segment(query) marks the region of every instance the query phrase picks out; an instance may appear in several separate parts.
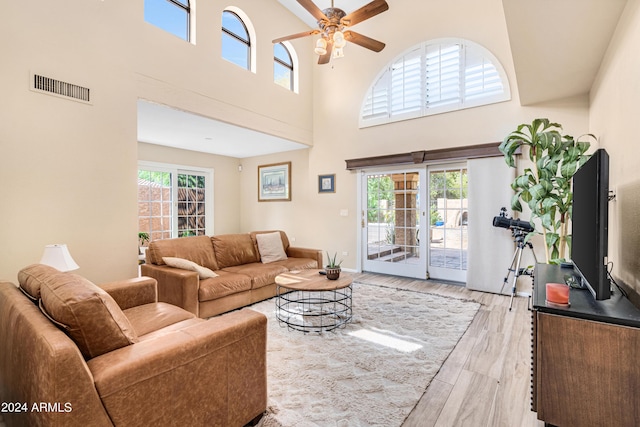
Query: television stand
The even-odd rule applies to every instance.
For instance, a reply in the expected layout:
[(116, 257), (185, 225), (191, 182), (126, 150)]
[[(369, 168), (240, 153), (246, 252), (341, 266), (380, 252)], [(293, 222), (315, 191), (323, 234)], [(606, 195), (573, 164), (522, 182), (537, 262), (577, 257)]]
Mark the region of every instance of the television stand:
[(564, 269), (554, 265), (536, 264), (534, 278), (532, 320), (532, 409), (545, 424), (561, 427), (581, 426), (637, 426), (640, 419), (640, 334), (640, 311), (617, 290), (609, 300), (596, 301), (587, 289), (570, 289), (570, 307), (562, 307), (546, 303), (546, 283), (563, 283), (565, 275), (572, 273), (572, 269)]

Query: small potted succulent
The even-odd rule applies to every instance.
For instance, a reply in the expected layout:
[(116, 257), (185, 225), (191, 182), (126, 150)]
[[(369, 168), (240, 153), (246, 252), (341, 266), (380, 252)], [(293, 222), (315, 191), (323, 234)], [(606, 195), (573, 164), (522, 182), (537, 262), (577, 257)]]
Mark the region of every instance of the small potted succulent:
[(332, 258), (327, 251), (327, 264), (325, 268), (326, 275), (327, 279), (332, 280), (336, 280), (339, 278), (341, 270), (341, 264), (343, 260), (336, 262), (337, 253), (334, 254)]

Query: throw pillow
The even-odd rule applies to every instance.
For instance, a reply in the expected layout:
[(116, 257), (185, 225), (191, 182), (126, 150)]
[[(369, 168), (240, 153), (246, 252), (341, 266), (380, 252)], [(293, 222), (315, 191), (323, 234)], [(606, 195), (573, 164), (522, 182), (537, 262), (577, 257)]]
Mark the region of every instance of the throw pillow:
[(216, 273), (210, 269), (199, 265), (194, 262), (182, 258), (172, 257), (163, 257), (162, 259), (164, 263), (170, 266), (175, 268), (179, 268), (191, 271), (194, 271), (198, 273), (200, 279), (204, 279), (208, 278), (219, 277)]
[(46, 316), (62, 327), (65, 331), (76, 344), (85, 358), (90, 359), (136, 342), (138, 338), (131, 324), (113, 298), (102, 289), (86, 279), (74, 274), (58, 272), (47, 277), (43, 282), (41, 288), (41, 308)]
[(33, 264), (24, 268), (18, 272), (19, 289), (32, 300), (37, 301), (40, 297), (41, 292), (40, 292), (42, 284), (49, 275), (60, 273), (60, 271), (50, 266), (42, 264)]
[(282, 260), (286, 260), (287, 256), (284, 250), (280, 232), (274, 232), (272, 233), (264, 233), (256, 235), (256, 239), (261, 258), (262, 263), (269, 263)]

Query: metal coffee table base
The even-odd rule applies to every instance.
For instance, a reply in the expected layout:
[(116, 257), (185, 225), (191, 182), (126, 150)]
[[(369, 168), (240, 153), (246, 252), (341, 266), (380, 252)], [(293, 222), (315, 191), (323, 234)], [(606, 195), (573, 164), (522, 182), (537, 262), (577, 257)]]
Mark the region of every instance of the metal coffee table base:
[(276, 292), (276, 317), (283, 327), (305, 332), (316, 332), (329, 331), (346, 325), (352, 319), (352, 289), (351, 285), (336, 290), (322, 291), (310, 291), (296, 290), (285, 293), (285, 289), (281, 289), (281, 285), (277, 285)]

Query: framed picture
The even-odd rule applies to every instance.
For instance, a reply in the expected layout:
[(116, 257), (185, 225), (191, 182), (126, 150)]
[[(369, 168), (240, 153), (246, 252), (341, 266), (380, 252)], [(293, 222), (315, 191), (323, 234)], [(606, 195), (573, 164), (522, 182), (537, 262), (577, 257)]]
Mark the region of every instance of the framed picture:
[(318, 175), (318, 193), (335, 193), (335, 174), (328, 175)]
[(258, 201), (291, 201), (291, 162), (284, 162), (275, 164), (263, 165), (258, 166)]

